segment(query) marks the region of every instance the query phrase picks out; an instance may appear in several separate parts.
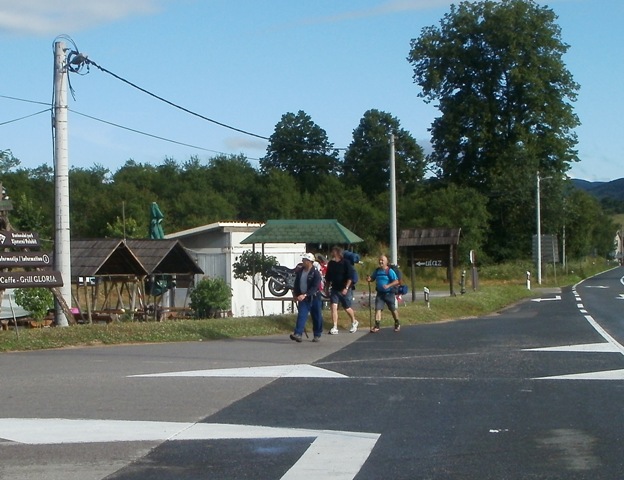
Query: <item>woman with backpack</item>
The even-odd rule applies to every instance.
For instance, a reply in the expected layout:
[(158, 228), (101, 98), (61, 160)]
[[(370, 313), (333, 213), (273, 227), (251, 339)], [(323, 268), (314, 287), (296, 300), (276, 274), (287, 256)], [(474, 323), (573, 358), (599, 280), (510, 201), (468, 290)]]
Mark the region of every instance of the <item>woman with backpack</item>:
[(400, 332), (400, 325), (396, 303), (394, 287), (399, 285), (400, 281), (393, 269), (388, 266), (388, 257), (382, 254), (379, 258), (379, 266), (372, 274), (367, 277), (368, 282), (376, 281), (375, 316), (375, 324), (370, 333), (376, 333), (380, 331), (381, 314), (386, 304), (394, 319), (394, 332)]

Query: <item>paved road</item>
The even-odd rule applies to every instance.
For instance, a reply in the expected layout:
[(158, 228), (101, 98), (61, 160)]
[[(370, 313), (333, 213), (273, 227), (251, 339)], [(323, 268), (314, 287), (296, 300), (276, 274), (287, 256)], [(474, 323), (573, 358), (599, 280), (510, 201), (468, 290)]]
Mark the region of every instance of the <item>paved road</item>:
[(432, 325), (406, 327), (398, 334), (387, 328), (377, 335), (360, 332), (323, 338), (323, 342), (297, 344), (282, 336), (217, 342), (74, 349), (1, 355), (0, 478), (10, 480), (39, 478), (71, 480), (200, 479), (301, 479), (502, 479), (612, 479), (624, 476), (621, 427), (624, 423), (621, 398), (624, 387), (624, 333), (621, 320), (624, 269), (618, 268), (560, 292), (549, 292), (537, 301), (523, 302), (498, 315)]

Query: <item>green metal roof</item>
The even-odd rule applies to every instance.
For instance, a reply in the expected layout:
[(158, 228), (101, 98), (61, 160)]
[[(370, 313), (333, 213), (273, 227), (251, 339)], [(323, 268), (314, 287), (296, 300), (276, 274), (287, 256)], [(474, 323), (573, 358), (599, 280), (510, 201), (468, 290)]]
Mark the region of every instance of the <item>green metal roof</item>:
[(307, 220), (268, 220), (264, 226), (257, 230), (241, 242), (243, 244), (266, 243), (308, 243), (331, 244), (350, 244), (362, 242), (364, 240), (349, 230), (334, 219), (309, 219)]

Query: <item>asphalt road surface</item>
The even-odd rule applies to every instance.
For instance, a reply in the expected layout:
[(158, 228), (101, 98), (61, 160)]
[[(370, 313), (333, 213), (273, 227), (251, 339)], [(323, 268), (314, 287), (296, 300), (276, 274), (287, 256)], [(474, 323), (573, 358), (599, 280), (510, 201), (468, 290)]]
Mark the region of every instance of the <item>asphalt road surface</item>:
[(493, 316), (428, 325), (404, 327), (395, 334), (387, 311), (381, 333), (369, 334), (367, 325), (355, 334), (324, 335), (321, 342), (294, 343), (286, 336), (162, 345), (141, 345), (1, 354), (0, 359), (0, 478), (4, 480), (59, 479), (66, 480), (315, 479), (624, 479), (623, 433), (624, 357), (624, 327), (621, 313), (624, 300), (624, 268), (616, 268), (562, 291), (544, 291), (539, 300), (523, 302)]

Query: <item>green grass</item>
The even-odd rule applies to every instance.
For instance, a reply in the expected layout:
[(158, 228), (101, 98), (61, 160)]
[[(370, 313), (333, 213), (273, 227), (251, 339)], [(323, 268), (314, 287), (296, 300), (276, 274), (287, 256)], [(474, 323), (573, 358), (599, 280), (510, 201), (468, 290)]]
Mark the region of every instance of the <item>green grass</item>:
[[(193, 320), (181, 320), (158, 322), (117, 322), (106, 325), (77, 325), (61, 328), (20, 329), (17, 333), (13, 330), (0, 331), (0, 352), (20, 351), (101, 345), (200, 341), (291, 333), (294, 323), (294, 315), (279, 315), (279, 316)], [(476, 292), (467, 284), (467, 293), (461, 296), (459, 285), (455, 289), (457, 296), (431, 297), (429, 309), (424, 302), (421, 287), (417, 291), (417, 302), (411, 303), (411, 291), (404, 299), (408, 301), (399, 311), (402, 325), (429, 323), (490, 314), (523, 299), (539, 296), (540, 292), (534, 275), (531, 290), (526, 289), (526, 264), (517, 264), (482, 269), (479, 274), (479, 288)], [(582, 279), (613, 267), (603, 261), (587, 260), (574, 265), (569, 265), (567, 274), (544, 269), (542, 287), (562, 286), (575, 284)], [(367, 307), (355, 303), (356, 313), (362, 328), (367, 329), (371, 313)], [(449, 291), (448, 284), (443, 277), (437, 278), (432, 274), (427, 286), (431, 289)], [(349, 327), (349, 320), (342, 310), (339, 316), (339, 326), (345, 329)], [(392, 323), (390, 313), (385, 311), (382, 317), (382, 327), (389, 327)], [(330, 312), (324, 309), (325, 330), (331, 327)], [(357, 291), (368, 297), (363, 280)]]

